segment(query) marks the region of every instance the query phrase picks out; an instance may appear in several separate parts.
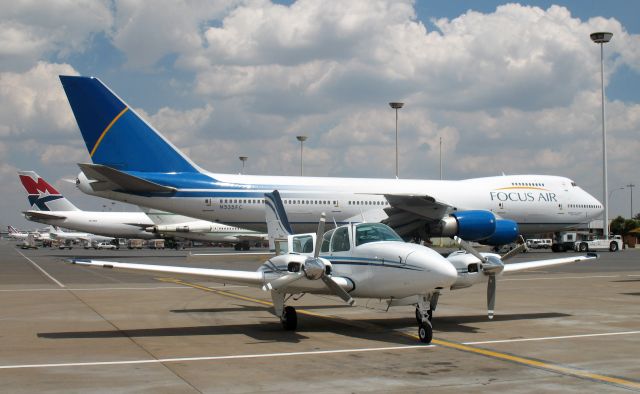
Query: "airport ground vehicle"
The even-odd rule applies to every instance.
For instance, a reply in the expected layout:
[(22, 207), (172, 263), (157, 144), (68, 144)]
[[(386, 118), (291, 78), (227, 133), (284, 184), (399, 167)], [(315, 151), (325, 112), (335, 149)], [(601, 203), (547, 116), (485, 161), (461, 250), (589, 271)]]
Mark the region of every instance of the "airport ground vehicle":
[(527, 242), (527, 246), (532, 249), (548, 249), (552, 247), (552, 240), (550, 239), (528, 239)]
[(594, 237), (590, 239), (580, 240), (582, 241), (576, 241), (574, 245), (574, 250), (582, 252), (593, 251), (604, 251), (608, 250), (612, 252), (615, 252), (623, 248), (623, 243), (621, 235), (615, 235), (608, 239), (599, 239)]
[(117, 249), (116, 245), (112, 244), (108, 242), (100, 242), (95, 245), (94, 248), (99, 250), (106, 249), (113, 250)]
[(145, 240), (139, 239), (129, 239), (127, 242), (127, 248), (130, 249), (142, 249), (144, 241)]
[(575, 232), (561, 232), (557, 234), (551, 247), (553, 252), (558, 252), (573, 251), (575, 247), (575, 243), (578, 239), (578, 234)]
[(165, 249), (165, 243), (164, 239), (153, 239), (148, 241), (148, 247), (151, 249)]

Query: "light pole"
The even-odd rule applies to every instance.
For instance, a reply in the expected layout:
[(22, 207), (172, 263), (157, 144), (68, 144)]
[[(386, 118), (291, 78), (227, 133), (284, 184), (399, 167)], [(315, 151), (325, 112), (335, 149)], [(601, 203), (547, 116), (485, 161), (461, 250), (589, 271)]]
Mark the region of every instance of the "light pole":
[(610, 191), (608, 196), (609, 200), (611, 200), (612, 194), (616, 191), (620, 190), (624, 190), (625, 188), (623, 187), (619, 187)]
[(401, 109), (403, 107), (404, 103), (400, 102), (390, 102), (389, 104), (392, 109), (395, 109), (395, 116), (396, 114), (395, 121), (395, 171), (396, 179), (400, 178), (399, 177), (399, 172), (398, 167), (399, 169), (398, 158), (398, 109)]
[(299, 135), (301, 136), (296, 136), (296, 138), (299, 142), (300, 140), (300, 176), (303, 176), (303, 145), (304, 141), (306, 141), (308, 137), (307, 136)]
[(606, 137), (605, 110), (605, 102), (603, 67), (603, 45), (611, 40), (613, 34), (609, 32), (595, 32), (590, 35), (591, 40), (595, 43), (600, 45), (601, 53), (601, 97), (602, 119), (603, 154), (603, 185), (604, 211), (603, 234), (608, 241), (609, 237), (608, 214), (608, 196), (607, 191), (608, 187), (607, 182), (607, 160)]
[(440, 180), (444, 179), (443, 178), (442, 165), (442, 138), (440, 135), (439, 142), (439, 148), (440, 166)]
[(239, 159), (242, 163), (242, 167), (241, 174), (243, 174), (244, 173), (245, 163), (247, 161), (248, 157), (246, 156), (239, 156)]
[(635, 185), (633, 184), (627, 184), (629, 185), (625, 185), (630, 189), (630, 219), (633, 219), (633, 187), (635, 187)]

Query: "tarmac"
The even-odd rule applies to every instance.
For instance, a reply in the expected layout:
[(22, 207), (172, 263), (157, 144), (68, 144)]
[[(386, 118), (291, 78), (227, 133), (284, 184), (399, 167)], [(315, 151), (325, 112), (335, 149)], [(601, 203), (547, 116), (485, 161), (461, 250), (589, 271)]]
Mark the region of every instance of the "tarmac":
[[(297, 332), (282, 331), (279, 320), (270, 313), (270, 295), (260, 289), (75, 266), (63, 261), (70, 257), (88, 257), (116, 261), (176, 265), (186, 265), (186, 251), (119, 250), (115, 251), (35, 249), (19, 250), (13, 241), (1, 240), (0, 245), (0, 382), (3, 392), (19, 393), (48, 392), (152, 392), (157, 393), (334, 392), (497, 392), (522, 393), (559, 392), (640, 392), (640, 250), (600, 253), (600, 259), (553, 268), (501, 276), (497, 284), (496, 317), (490, 321), (486, 314), (486, 289), (483, 285), (443, 293), (434, 316), (434, 342), (425, 346), (418, 341), (413, 307), (386, 308), (384, 301), (358, 299), (355, 307), (344, 306), (337, 298), (308, 295), (289, 301), (300, 313)], [(190, 261), (189, 266), (254, 270), (259, 263), (239, 260), (225, 264)], [(511, 261), (559, 257), (549, 251), (524, 253)], [(206, 249), (197, 252), (217, 252), (221, 249)]]

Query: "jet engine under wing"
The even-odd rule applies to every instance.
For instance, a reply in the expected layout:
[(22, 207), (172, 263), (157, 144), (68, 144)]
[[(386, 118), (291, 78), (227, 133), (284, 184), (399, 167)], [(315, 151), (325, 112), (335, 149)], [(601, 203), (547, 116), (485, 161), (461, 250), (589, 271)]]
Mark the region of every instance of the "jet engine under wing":
[(401, 235), (407, 234), (423, 226), (428, 222), (432, 223), (440, 221), (452, 207), (449, 205), (439, 201), (432, 197), (427, 195), (408, 195), (384, 194), (385, 197), (390, 205), (385, 211), (388, 217), (383, 222), (396, 230)]
[(264, 273), (256, 271), (248, 271), (228, 270), (195, 268), (175, 266), (153, 265), (144, 264), (124, 263), (94, 260), (76, 259), (68, 260), (73, 264), (118, 270), (119, 271), (176, 274), (181, 275), (202, 277), (220, 283), (261, 286), (265, 283)]
[(161, 185), (126, 173), (110, 167), (98, 164), (79, 163), (78, 165), (88, 179), (92, 180), (91, 186), (94, 191), (119, 190), (126, 192), (146, 192), (165, 193), (170, 194), (175, 192), (176, 188)]
[(28, 220), (35, 220), (37, 221), (38, 219), (43, 220), (63, 220), (67, 218), (68, 217), (43, 211), (27, 210), (29, 211), (24, 211), (23, 213)]
[(588, 260), (593, 260), (598, 258), (598, 255), (594, 253), (588, 253), (587, 255), (581, 256), (575, 256), (552, 259), (543, 260), (526, 262), (505, 264), (504, 267), (504, 272), (514, 272), (550, 266), (573, 263)]

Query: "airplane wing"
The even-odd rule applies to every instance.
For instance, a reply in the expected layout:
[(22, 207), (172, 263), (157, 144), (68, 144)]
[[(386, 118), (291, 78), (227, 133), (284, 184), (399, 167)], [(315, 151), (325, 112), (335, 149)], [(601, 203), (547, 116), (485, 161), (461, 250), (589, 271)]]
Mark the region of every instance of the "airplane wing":
[(428, 223), (435, 223), (440, 221), (452, 207), (451, 206), (428, 195), (408, 195), (384, 194), (385, 197), (391, 206), (385, 209), (388, 218), (382, 221), (398, 232), (401, 236), (412, 232)]
[(208, 279), (220, 283), (225, 283), (245, 285), (261, 286), (265, 284), (264, 274), (262, 272), (252, 271), (223, 270), (217, 269), (195, 268), (176, 266), (153, 265), (115, 262), (94, 260), (76, 259), (69, 260), (72, 264), (110, 269), (120, 271), (139, 272), (169, 274), (176, 274), (180, 275), (195, 276)]
[(28, 211), (24, 211), (23, 213), (28, 220), (39, 220), (37, 219), (44, 220), (63, 220), (67, 218), (66, 216), (61, 215), (57, 214), (53, 214), (45, 211), (40, 211), (30, 210)]
[(87, 178), (91, 180), (91, 186), (95, 191), (114, 190), (121, 190), (127, 192), (142, 192), (173, 193), (177, 190), (172, 187), (164, 186), (126, 173), (110, 167), (98, 164), (79, 163), (78, 165), (81, 169)]
[(587, 255), (581, 256), (573, 256), (561, 258), (542, 260), (518, 263), (505, 264), (503, 272), (514, 272), (545, 267), (572, 263), (589, 260), (597, 259), (598, 255), (594, 253), (588, 253)]

